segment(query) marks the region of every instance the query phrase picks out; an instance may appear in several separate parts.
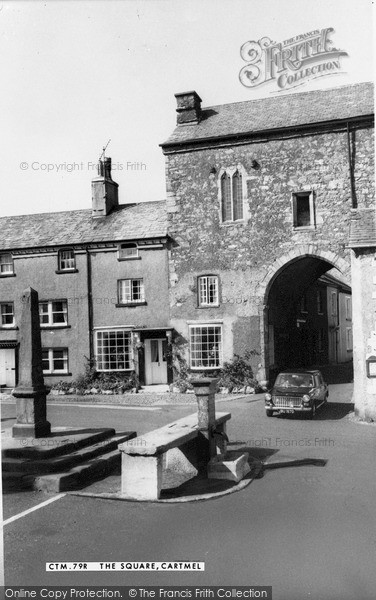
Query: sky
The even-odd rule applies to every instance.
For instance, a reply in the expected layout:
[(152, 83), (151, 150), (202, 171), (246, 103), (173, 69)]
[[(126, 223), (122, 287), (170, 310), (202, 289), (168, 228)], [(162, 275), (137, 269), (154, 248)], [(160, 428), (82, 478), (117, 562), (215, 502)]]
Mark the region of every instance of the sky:
[[(96, 176), (96, 165), (103, 148), (110, 140), (105, 154), (113, 161), (113, 179), (119, 183), (119, 203), (153, 201), (165, 198), (164, 158), (159, 144), (166, 140), (176, 125), (176, 93), (195, 89), (206, 106), (257, 99), (277, 94), (289, 94), (373, 80), (372, 0), (235, 0), (113, 0), (25, 2), (15, 0), (0, 3), (0, 74), (3, 90), (0, 95), (1, 175), (0, 216), (91, 208), (91, 179)], [(239, 52), (243, 44), (266, 37), (277, 43), (314, 30), (333, 28), (331, 39), (334, 46), (349, 56), (341, 56), (339, 73), (307, 81), (295, 90), (279, 90), (275, 81), (254, 87), (246, 87), (240, 82), (239, 72), (246, 64)]]

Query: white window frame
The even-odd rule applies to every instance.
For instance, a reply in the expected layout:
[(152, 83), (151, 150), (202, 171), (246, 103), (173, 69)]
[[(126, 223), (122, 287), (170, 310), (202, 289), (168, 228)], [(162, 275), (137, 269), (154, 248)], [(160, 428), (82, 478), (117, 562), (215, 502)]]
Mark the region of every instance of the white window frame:
[[(66, 327), (68, 324), (68, 305), (67, 300), (64, 299), (60, 300), (52, 300), (40, 301), (39, 305), (40, 327), (55, 327), (57, 328), (62, 327)], [(54, 322), (54, 314), (64, 314), (64, 322)], [(63, 304), (63, 310), (61, 311), (54, 310), (54, 304), (61, 303)], [(46, 314), (48, 318), (48, 322), (42, 324), (42, 316), (46, 316)], [(47, 312), (42, 311), (42, 305), (47, 305)]]
[[(68, 374), (68, 348), (42, 348), (42, 352), (48, 352), (48, 357), (49, 369), (43, 369), (43, 374)], [(63, 369), (54, 369), (54, 360), (64, 360), (64, 365)], [(54, 352), (63, 352), (63, 358), (54, 357)], [(47, 359), (43, 359), (44, 362)]]
[[(219, 280), (218, 276), (214, 275), (202, 275), (198, 277), (198, 303), (200, 307), (219, 306)], [(212, 285), (214, 288), (214, 293), (211, 289)], [(211, 296), (214, 298), (211, 301)]]
[[(296, 192), (292, 193), (293, 222), (293, 226), (295, 230), (315, 229), (316, 225), (315, 218), (315, 214), (314, 197), (312, 189), (311, 191), (304, 191)], [(308, 197), (309, 201), (309, 225), (298, 225), (298, 199), (304, 197)]]
[[(58, 251), (58, 271), (71, 271), (76, 270), (76, 259), (74, 250), (71, 248), (63, 248)], [(64, 255), (70, 254), (70, 257)], [(66, 262), (69, 266), (65, 265)]]
[[(14, 303), (12, 302), (1, 302), (0, 305), (0, 327), (3, 328), (10, 328), (14, 327), (15, 323), (14, 312)], [(12, 317), (12, 322), (10, 323), (4, 323), (3, 321), (3, 317), (7, 317), (11, 315)], [(3, 312), (3, 308), (5, 308), (6, 307), (11, 307), (11, 312)]]
[[(122, 328), (115, 328), (105, 329), (95, 330), (95, 358), (97, 371), (102, 372), (116, 372), (120, 371), (125, 372), (129, 372), (134, 370), (133, 361), (134, 361), (132, 332), (130, 330)], [(119, 333), (123, 333), (123, 343), (128, 337), (128, 343), (127, 358), (121, 359), (118, 354), (118, 350), (121, 345), (117, 343), (120, 341)], [(116, 363), (116, 369), (109, 366), (111, 362)], [(113, 350), (115, 358), (111, 360), (111, 350)], [(103, 352), (104, 348), (108, 352)], [(128, 363), (127, 367), (124, 366)]]
[(14, 273), (14, 266), (13, 257), (11, 253), (0, 253), (0, 275), (2, 276), (13, 275)]
[[(200, 323), (189, 325), (189, 341), (190, 369), (199, 371), (220, 369), (223, 365), (223, 328), (221, 324), (215, 323)], [(209, 341), (205, 341), (205, 347), (195, 347), (195, 341), (194, 337), (195, 333), (208, 336), (210, 335), (209, 330), (213, 330), (212, 336), (218, 336), (218, 339), (214, 339), (215, 344), (217, 347), (210, 348)], [(209, 356), (211, 352), (213, 356)]]
[(144, 282), (143, 278), (129, 278), (118, 280), (118, 305), (141, 304), (145, 304), (145, 295)]
[(118, 248), (118, 260), (130, 260), (140, 258), (139, 255), (139, 248), (137, 243), (132, 242), (128, 242), (126, 243), (120, 244)]
[(351, 321), (352, 319), (352, 311), (351, 300), (352, 300), (351, 296), (347, 296), (349, 295), (345, 296), (345, 306), (346, 320)]

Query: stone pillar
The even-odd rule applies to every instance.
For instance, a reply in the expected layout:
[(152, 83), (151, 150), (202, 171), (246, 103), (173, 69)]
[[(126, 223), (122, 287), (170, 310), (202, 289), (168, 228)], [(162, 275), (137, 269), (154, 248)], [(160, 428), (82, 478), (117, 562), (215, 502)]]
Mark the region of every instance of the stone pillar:
[(190, 381), (192, 382), (198, 405), (198, 428), (199, 432), (197, 449), (198, 455), (198, 470), (202, 473), (206, 473), (209, 460), (215, 456), (217, 452), (216, 447), (216, 441), (213, 432), (215, 425), (215, 391), (217, 380), (210, 378), (201, 378)]
[(46, 390), (44, 383), (42, 365), (42, 355), (39, 313), (38, 293), (31, 288), (27, 288), (22, 295), (22, 312), (20, 326), (19, 376), (19, 383), (13, 393), (16, 400), (16, 412), (17, 420), (12, 430), (13, 437), (43, 437), (49, 435), (51, 431), (50, 423), (46, 419)]

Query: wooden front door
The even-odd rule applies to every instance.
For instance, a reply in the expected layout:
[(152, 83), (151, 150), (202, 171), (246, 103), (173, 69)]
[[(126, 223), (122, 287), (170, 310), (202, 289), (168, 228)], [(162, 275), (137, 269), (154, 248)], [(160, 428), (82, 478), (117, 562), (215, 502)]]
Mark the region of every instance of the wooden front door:
[(167, 383), (167, 361), (166, 359), (167, 339), (145, 339), (145, 381), (146, 385), (161, 384)]
[(16, 381), (15, 355), (15, 351), (13, 348), (9, 349), (8, 348), (4, 349), (0, 349), (0, 385), (6, 387), (11, 388), (15, 387)]

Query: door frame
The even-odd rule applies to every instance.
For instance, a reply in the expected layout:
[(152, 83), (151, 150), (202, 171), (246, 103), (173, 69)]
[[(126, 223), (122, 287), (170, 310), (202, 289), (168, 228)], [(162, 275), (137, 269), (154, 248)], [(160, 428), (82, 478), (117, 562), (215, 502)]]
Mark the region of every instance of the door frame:
[[(149, 385), (168, 384), (168, 370), (167, 357), (163, 361), (163, 344), (167, 344), (167, 337), (151, 337), (149, 338), (145, 337), (144, 342), (145, 346), (144, 361), (145, 385)], [(157, 382), (153, 381), (153, 377), (151, 357), (151, 341), (158, 341), (158, 350), (162, 357), (161, 363), (164, 364), (163, 372), (161, 378), (164, 381), (159, 381)]]
[(3, 386), (0, 389), (7, 388), (7, 389), (12, 388), (16, 386), (18, 382), (18, 347), (17, 343), (1, 343), (0, 341), (0, 352), (3, 351), (11, 351), (13, 352), (14, 360), (14, 365), (13, 369), (14, 373), (14, 384), (12, 385), (7, 385), (7, 382), (0, 384)]

